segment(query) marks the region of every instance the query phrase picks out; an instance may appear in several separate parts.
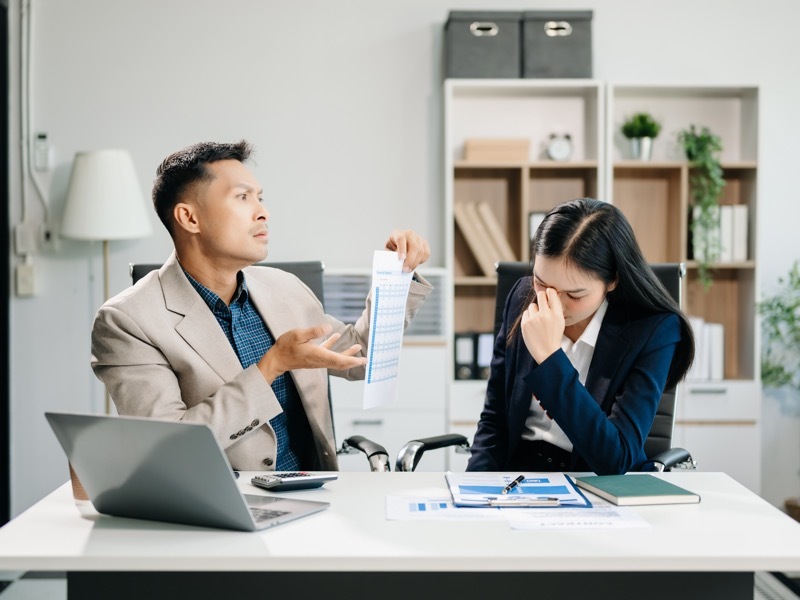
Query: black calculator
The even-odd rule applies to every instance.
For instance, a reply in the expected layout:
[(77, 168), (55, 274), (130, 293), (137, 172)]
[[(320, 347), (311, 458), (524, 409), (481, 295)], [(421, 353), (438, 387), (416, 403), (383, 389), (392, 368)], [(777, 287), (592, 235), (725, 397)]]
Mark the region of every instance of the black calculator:
[(254, 476), (250, 481), (254, 485), (270, 491), (287, 491), (318, 488), (328, 481), (336, 480), (339, 476), (334, 473), (314, 473), (298, 471), (292, 472), (278, 472)]

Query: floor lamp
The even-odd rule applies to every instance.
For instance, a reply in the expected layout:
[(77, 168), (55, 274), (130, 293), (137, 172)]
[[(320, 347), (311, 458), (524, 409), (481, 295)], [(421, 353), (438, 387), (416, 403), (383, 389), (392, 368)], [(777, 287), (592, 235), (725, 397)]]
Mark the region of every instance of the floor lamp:
[[(109, 241), (145, 237), (152, 233), (150, 220), (143, 201), (143, 197), (130, 153), (126, 150), (108, 149), (96, 151), (77, 153), (72, 167), (60, 233), (63, 237), (88, 241), (102, 241), (103, 255), (103, 302), (109, 298)], [(105, 395), (105, 413), (110, 414), (110, 398), (106, 388)]]

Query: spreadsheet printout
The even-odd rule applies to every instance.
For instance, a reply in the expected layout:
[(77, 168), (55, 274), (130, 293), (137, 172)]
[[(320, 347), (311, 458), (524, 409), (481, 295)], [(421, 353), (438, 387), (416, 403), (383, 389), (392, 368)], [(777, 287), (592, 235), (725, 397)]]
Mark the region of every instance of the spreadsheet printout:
[(383, 405), (396, 399), (400, 357), (404, 330), (406, 303), (413, 274), (403, 272), (402, 267), (403, 263), (397, 252), (383, 251), (376, 251), (373, 258), (372, 281), (372, 310), (370, 321), (368, 356), (365, 379), (363, 407), (367, 409)]

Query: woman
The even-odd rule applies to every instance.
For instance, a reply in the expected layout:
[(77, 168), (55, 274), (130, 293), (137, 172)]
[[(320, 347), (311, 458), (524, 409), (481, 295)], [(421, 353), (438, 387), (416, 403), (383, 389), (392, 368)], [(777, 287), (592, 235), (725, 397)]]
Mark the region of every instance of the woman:
[(646, 264), (629, 223), (619, 209), (605, 202), (585, 198), (563, 203), (550, 211), (538, 229), (532, 242), (533, 274), (516, 283), (506, 301), (503, 324), (496, 340), (486, 398), (467, 469), (473, 471), (592, 471), (601, 474), (615, 474), (641, 468), (646, 460), (643, 447), (664, 389), (679, 383), (693, 362), (694, 344), (689, 322)]

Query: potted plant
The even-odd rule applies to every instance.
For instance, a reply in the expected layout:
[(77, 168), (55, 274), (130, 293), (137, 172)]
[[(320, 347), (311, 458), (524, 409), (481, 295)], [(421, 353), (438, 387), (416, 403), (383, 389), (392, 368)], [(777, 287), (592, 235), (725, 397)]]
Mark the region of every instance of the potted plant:
[(650, 160), (652, 148), (652, 140), (657, 137), (661, 130), (661, 124), (652, 117), (649, 113), (643, 112), (639, 112), (634, 114), (626, 119), (621, 128), (623, 136), (630, 140), (631, 146), (631, 154), (634, 159)]
[(777, 292), (759, 303), (759, 312), (762, 318), (763, 344), (761, 362), (761, 378), (763, 387), (779, 388), (786, 387), (800, 398), (800, 261), (796, 260), (786, 278), (779, 278), (778, 282), (781, 286)]
[[(761, 370), (762, 385), (766, 391), (783, 402), (785, 411), (797, 414), (800, 409), (800, 260), (795, 260), (786, 278), (778, 278), (779, 288), (773, 295), (766, 298), (757, 305), (761, 317), (762, 337)], [(800, 521), (800, 497), (792, 497), (785, 500), (784, 505), (786, 512), (796, 520)]]
[(691, 167), (689, 183), (692, 202), (692, 213), (691, 226), (693, 254), (699, 268), (699, 279), (707, 290), (711, 283), (710, 265), (717, 261), (720, 255), (719, 212), (719, 200), (725, 185), (722, 168), (718, 156), (722, 149), (721, 140), (706, 127), (698, 130), (694, 124), (678, 133), (678, 140), (682, 145), (687, 159)]

